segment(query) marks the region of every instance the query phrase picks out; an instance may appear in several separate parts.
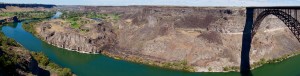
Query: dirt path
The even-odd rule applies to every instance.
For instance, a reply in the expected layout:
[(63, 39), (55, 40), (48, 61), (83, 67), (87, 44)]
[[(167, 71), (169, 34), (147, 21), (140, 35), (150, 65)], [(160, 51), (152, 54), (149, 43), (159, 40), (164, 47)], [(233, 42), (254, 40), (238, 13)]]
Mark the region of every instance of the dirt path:
[[(265, 32), (271, 32), (280, 30), (289, 29), (286, 27), (280, 27), (282, 28), (269, 29), (262, 31)], [(239, 35), (244, 33), (242, 32), (236, 32), (234, 33), (223, 33), (221, 34), (234, 35)]]

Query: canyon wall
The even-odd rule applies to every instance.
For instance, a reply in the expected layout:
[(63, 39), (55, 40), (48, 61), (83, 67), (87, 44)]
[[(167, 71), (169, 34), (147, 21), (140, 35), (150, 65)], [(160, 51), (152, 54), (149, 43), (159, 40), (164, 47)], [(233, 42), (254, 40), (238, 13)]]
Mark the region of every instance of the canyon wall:
[[(97, 24), (89, 24), (82, 26), (92, 30), (84, 34), (77, 30), (72, 29), (65, 25), (71, 25), (61, 20), (52, 20), (43, 22), (37, 27), (38, 35), (47, 42), (60, 47), (87, 53), (97, 53), (106, 52), (126, 58), (127, 57), (137, 57), (158, 63), (182, 61), (186, 61), (188, 66), (193, 66), (197, 72), (206, 71), (204, 72), (212, 71), (217, 72), (224, 71), (224, 67), (236, 66), (240, 67), (240, 62), (242, 42), (242, 35), (246, 20), (246, 8), (232, 7), (155, 7), (147, 6), (143, 7), (131, 6), (129, 7), (81, 7), (81, 10), (89, 11), (98, 10), (97, 12), (103, 12), (108, 13), (115, 12), (121, 14), (121, 18), (116, 22), (100, 22)], [(272, 15), (270, 15), (264, 19), (259, 30), (253, 39), (250, 54), (250, 61), (251, 63), (260, 61), (262, 59), (272, 59), (291, 54), (296, 53), (299, 49), (300, 44), (294, 36), (281, 20)]]

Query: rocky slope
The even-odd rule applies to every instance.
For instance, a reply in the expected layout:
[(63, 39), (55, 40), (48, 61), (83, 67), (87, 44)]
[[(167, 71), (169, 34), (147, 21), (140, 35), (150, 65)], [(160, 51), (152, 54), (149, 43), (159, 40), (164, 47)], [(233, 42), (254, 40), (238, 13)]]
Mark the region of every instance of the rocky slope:
[[(100, 23), (86, 24), (80, 28), (87, 28), (91, 31), (82, 33), (80, 30), (72, 29), (70, 28), (68, 23), (61, 20), (51, 20), (40, 23), (36, 30), (39, 34), (36, 34), (47, 42), (61, 47), (79, 51), (79, 52), (92, 53), (97, 53), (104, 52), (124, 58), (138, 58), (147, 61), (152, 61), (159, 64), (182, 61), (186, 61), (188, 66), (193, 66), (197, 72), (206, 71), (204, 72), (212, 71), (217, 72), (224, 71), (224, 67), (237, 66), (237, 68), (240, 64), (242, 38), (242, 34), (246, 19), (246, 8), (230, 7), (154, 7), (150, 6), (140, 7), (129, 6), (127, 7), (81, 7), (81, 11), (85, 11), (100, 10), (96, 12), (107, 13), (111, 13), (113, 12), (121, 14), (121, 18), (116, 22), (109, 22), (105, 21)], [(252, 46), (250, 54), (251, 64), (259, 61), (262, 59), (266, 59), (266, 60), (278, 58), (282, 56), (298, 52), (300, 44), (290, 31), (286, 28), (284, 23), (272, 15), (265, 18), (258, 32), (253, 39)]]
[(37, 28), (37, 33), (40, 35), (38, 36), (43, 38), (43, 40), (44, 40), (51, 44), (53, 44), (60, 47), (65, 48), (76, 51), (84, 53), (99, 53), (102, 51), (100, 50), (111, 48), (113, 44), (114, 46), (116, 43), (116, 35), (113, 30), (111, 25), (108, 25), (108, 24), (104, 22), (100, 23), (94, 23), (83, 25), (85, 26), (81, 28), (90, 29), (88, 32), (79, 30), (76, 30), (69, 27), (71, 25), (70, 24), (62, 20), (58, 19), (55, 20), (52, 20), (40, 23), (38, 27)]
[(25, 49), (20, 47), (16, 42), (11, 39), (6, 38), (1, 32), (0, 35), (1, 39), (0, 37), (1, 42), (0, 49), (0, 74), (1, 76), (14, 75), (46, 75), (50, 72), (43, 69), (39, 68), (37, 61), (32, 57), (29, 51), (25, 50)]
[[(63, 68), (49, 60), (43, 53), (38, 53), (30, 52), (17, 43), (17, 42), (10, 38), (7, 38), (1, 31), (0, 36), (0, 76), (31, 76), (35, 75), (40, 76), (48, 76), (52, 75), (57, 76), (55, 75), (64, 76), (68, 76), (75, 75), (67, 68)], [(1, 19), (0, 23), (19, 22), (18, 17), (13, 15), (13, 16), (8, 15), (14, 12), (19, 12), (25, 13), (23, 12), (38, 11), (45, 11), (46, 9), (43, 8), (43, 5), (38, 5), (32, 4), (34, 5), (16, 4), (1, 4), (0, 2), (0, 12), (1, 16), (0, 19)], [(26, 17), (26, 18), (31, 19), (33, 19), (31, 15), (30, 17)], [(3, 24), (0, 24), (1, 28), (2, 28)], [(50, 10), (50, 8), (48, 9), (47, 7), (47, 10)], [(5, 8), (2, 7), (7, 7)], [(36, 7), (34, 8), (31, 7)], [(39, 16), (41, 15), (36, 15)], [(6, 24), (9, 25), (11, 24)]]

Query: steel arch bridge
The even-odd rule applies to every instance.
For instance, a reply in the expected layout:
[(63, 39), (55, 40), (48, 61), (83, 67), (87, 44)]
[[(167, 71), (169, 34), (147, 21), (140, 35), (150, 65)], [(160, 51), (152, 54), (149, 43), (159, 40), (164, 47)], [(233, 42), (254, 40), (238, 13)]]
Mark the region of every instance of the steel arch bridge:
[(273, 15), (277, 17), (286, 24), (287, 28), (288, 27), (298, 40), (299, 42), (300, 40), (300, 24), (298, 20), (298, 14), (297, 12), (298, 10), (294, 8), (295, 9), (272, 9), (266, 8), (268, 9), (255, 9), (255, 11), (253, 12), (255, 12), (257, 16), (254, 22), (253, 21), (252, 30), (252, 38), (255, 35), (259, 27), (261, 22), (263, 21), (265, 17), (272, 14)]
[(252, 39), (256, 33), (261, 23), (264, 19), (266, 17), (270, 15), (273, 15), (280, 19), (291, 31), (300, 43), (300, 23), (298, 17), (300, 17), (298, 11), (300, 11), (300, 7), (247, 7), (246, 19), (246, 21), (243, 33), (242, 42), (241, 60), (240, 67), (240, 71), (242, 76), (252, 76), (250, 69), (250, 59), (249, 54), (250, 52)]

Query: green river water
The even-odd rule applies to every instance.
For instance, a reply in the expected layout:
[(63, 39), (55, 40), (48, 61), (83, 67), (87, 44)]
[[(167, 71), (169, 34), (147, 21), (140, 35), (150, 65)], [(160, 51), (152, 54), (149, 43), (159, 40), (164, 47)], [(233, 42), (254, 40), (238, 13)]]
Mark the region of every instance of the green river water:
[[(42, 52), (46, 54), (49, 58), (52, 61), (63, 67), (71, 68), (72, 72), (79, 76), (240, 76), (242, 75), (238, 72), (216, 73), (212, 73), (200, 72), (196, 73), (180, 71), (167, 69), (146, 65), (120, 60), (116, 60), (100, 54), (84, 54), (66, 50), (64, 49), (58, 48), (52, 45), (46, 43), (42, 41), (30, 33), (26, 31), (22, 28), (22, 22), (18, 22), (20, 23), (7, 24), (1, 27), (1, 30), (7, 37), (12, 38), (22, 45), (25, 48), (31, 51), (38, 52)], [(252, 70), (252, 75), (255, 76), (300, 76), (300, 55), (292, 57), (281, 62), (273, 64), (267, 64), (263, 66), (256, 69)], [(247, 76), (249, 75), (244, 75)]]

